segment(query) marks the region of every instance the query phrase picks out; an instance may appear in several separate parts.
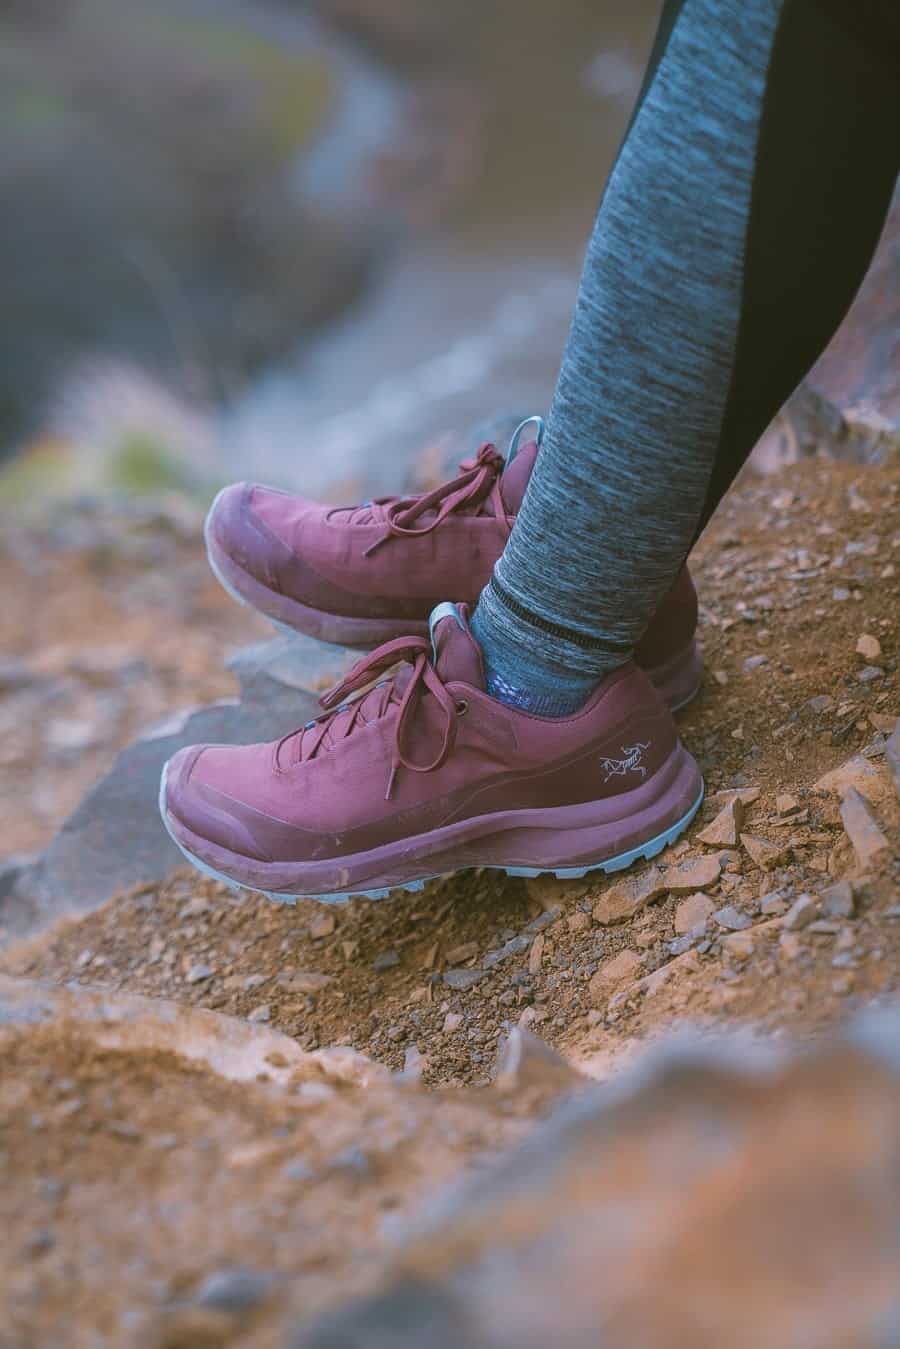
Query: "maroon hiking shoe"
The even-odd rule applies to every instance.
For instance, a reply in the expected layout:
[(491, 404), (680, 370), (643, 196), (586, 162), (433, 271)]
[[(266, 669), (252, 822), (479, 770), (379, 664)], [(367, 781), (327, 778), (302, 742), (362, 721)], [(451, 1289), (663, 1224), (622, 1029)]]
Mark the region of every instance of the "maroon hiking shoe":
[[(243, 482), (225, 488), (216, 498), (207, 517), (206, 536), (210, 564), (226, 590), (278, 623), (328, 642), (366, 646), (408, 635), (428, 635), (428, 615), (450, 588), (457, 599), (474, 605), (509, 537), (538, 453), (538, 442), (530, 442), (506, 461), (492, 444), (483, 445), (474, 459), (464, 461), (456, 478), (422, 496), (385, 498), (357, 507), (327, 507), (281, 491)], [(696, 641), (697, 595), (685, 566), (634, 655), (673, 710), (690, 701), (702, 681), (702, 662)]]
[[(615, 871), (659, 852), (685, 829), (700, 805), (704, 785), (696, 762), (680, 743), (671, 714), (644, 673), (631, 662), (607, 677), (577, 714), (557, 719), (539, 717), (496, 701), (485, 692), (481, 652), (469, 629), (465, 607), (442, 603), (432, 615), (433, 645), (426, 637), (395, 638), (365, 658), (323, 699), (324, 714), (274, 743), (245, 746), (194, 746), (179, 751), (162, 772), (161, 809), (166, 828), (191, 862), (218, 878), (286, 900), (302, 896), (339, 900), (355, 894), (378, 898), (395, 888), (418, 889), (429, 878), (470, 867), (490, 867), (526, 877), (548, 871), (562, 877), (579, 877), (592, 870)], [(403, 668), (373, 684), (401, 661)]]

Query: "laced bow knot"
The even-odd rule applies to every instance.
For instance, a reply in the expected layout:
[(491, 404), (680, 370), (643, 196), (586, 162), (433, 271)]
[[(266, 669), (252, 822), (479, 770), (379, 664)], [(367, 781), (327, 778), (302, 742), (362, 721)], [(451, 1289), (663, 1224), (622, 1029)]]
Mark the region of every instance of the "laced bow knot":
[[(362, 715), (366, 694), (352, 701), (346, 701), (349, 695), (365, 690), (377, 677), (402, 661), (411, 664), (412, 672), (399, 698), (400, 709), (395, 731), (390, 770), (385, 799), (390, 799), (398, 770), (402, 766), (416, 773), (428, 773), (440, 768), (454, 748), (459, 714), (456, 701), (445, 686), (433, 663), (432, 643), (422, 637), (402, 637), (388, 641), (355, 664), (345, 676), (319, 698), (323, 713), (298, 731), (292, 731), (276, 744), (274, 757), (275, 771), (282, 771), (279, 760), (282, 746), (295, 735), (313, 736), (306, 758), (313, 758), (339, 717), (344, 717), (341, 739), (348, 737), (357, 725), (366, 723)], [(420, 764), (411, 760), (404, 751), (406, 732), (425, 688), (436, 699), (444, 714), (444, 728), (439, 752), (430, 763)], [(380, 712), (399, 696), (392, 682), (386, 688)]]
[[(506, 465), (503, 457), (492, 443), (488, 442), (481, 446), (474, 458), (461, 461), (459, 475), (420, 497), (391, 499), (384, 504), (385, 532), (365, 550), (364, 556), (369, 556), (392, 537), (411, 537), (429, 534), (436, 529), (452, 514), (468, 506), (480, 505), (490, 497), (496, 518), (507, 539), (511, 531), (498, 481)], [(423, 524), (416, 525), (422, 516), (433, 510), (435, 516)]]

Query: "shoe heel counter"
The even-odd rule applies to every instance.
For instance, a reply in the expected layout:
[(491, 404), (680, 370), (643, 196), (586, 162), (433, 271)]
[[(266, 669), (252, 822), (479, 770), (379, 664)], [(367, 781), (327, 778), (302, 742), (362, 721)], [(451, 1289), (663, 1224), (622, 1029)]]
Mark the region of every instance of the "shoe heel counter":
[(688, 647), (694, 637), (698, 621), (698, 595), (690, 572), (686, 564), (676, 579), (671, 590), (660, 605), (635, 651), (635, 659), (641, 667), (652, 668), (664, 665)]

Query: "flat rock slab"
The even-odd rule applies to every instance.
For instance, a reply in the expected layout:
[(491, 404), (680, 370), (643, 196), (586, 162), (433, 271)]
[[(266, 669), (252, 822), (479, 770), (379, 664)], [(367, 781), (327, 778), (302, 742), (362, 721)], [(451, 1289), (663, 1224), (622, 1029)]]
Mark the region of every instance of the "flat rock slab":
[(0, 974), (0, 1047), (7, 1036), (44, 1022), (76, 1028), (99, 1047), (112, 1050), (167, 1052), (203, 1066), (234, 1082), (254, 1082), (263, 1074), (279, 1086), (307, 1081), (366, 1086), (389, 1078), (388, 1070), (348, 1046), (337, 1046), (311, 1052), (303, 1050), (293, 1038), (277, 1030), (250, 1024), (246, 1020), (207, 1009), (131, 993), (82, 987), (62, 988), (35, 980)]
[(0, 925), (9, 937), (19, 937), (47, 925), (63, 914), (89, 911), (129, 886), (161, 880), (184, 860), (162, 826), (158, 810), (159, 781), (163, 765), (182, 746), (200, 742), (250, 743), (272, 739), (318, 714), (318, 692), (341, 677), (360, 657), (361, 652), (300, 637), (279, 638), (247, 648), (228, 663), (240, 682), (240, 697), (188, 711), (151, 730), (119, 754), (111, 770), (91, 789), (41, 856), (0, 873)]

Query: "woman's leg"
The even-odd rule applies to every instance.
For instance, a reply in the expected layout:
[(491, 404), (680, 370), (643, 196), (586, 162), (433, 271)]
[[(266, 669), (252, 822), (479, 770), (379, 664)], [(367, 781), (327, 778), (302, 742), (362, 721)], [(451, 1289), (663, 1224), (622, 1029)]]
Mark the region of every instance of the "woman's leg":
[(898, 168), (900, 111), (895, 13), (883, 0), (852, 7), (828, 0), (672, 0), (665, 9), (651, 71), (599, 208), (542, 450), (512, 536), (478, 605), (472, 626), (486, 654), (490, 690), (497, 698), (547, 714), (563, 714), (580, 705), (599, 680), (627, 659), (678, 572), (697, 534), (768, 422), (827, 343), (862, 279), (886, 213)]

